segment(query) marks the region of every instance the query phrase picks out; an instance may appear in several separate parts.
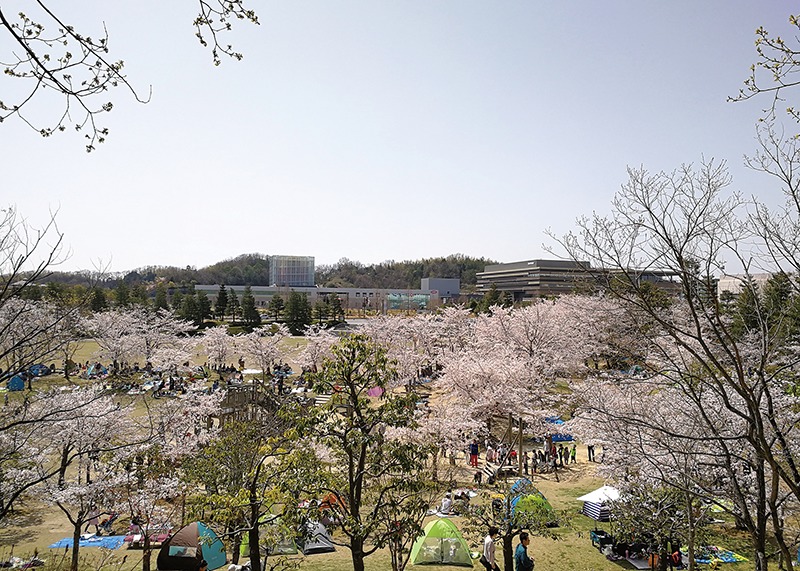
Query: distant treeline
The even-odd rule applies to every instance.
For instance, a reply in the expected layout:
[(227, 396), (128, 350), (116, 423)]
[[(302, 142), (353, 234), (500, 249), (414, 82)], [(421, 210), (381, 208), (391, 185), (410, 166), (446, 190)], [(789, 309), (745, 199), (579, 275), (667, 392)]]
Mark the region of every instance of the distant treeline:
[(484, 266), (498, 262), (482, 258), (474, 258), (460, 254), (450, 255), (451, 256), (401, 262), (389, 261), (377, 264), (367, 265), (344, 258), (332, 265), (323, 265), (316, 267), (316, 284), (325, 287), (392, 288), (419, 288), (421, 279), (426, 277), (443, 278), (460, 278), (462, 286), (471, 286), (476, 284), (476, 273), (484, 271)]
[[(476, 273), (482, 271), (484, 266), (497, 262), (483, 258), (474, 258), (460, 254), (450, 256), (403, 262), (388, 261), (377, 264), (367, 265), (344, 258), (332, 265), (321, 265), (316, 268), (316, 285), (332, 287), (385, 288), (420, 288), (420, 279), (426, 277), (459, 278), (463, 286), (476, 285)], [(124, 273), (107, 276), (83, 272), (54, 272), (46, 280), (72, 285), (98, 285), (114, 289), (121, 281), (130, 286), (165, 282), (177, 285), (191, 284), (270, 285), (268, 256), (256, 253), (242, 255), (199, 269), (189, 266), (183, 268), (163, 266), (148, 266)]]

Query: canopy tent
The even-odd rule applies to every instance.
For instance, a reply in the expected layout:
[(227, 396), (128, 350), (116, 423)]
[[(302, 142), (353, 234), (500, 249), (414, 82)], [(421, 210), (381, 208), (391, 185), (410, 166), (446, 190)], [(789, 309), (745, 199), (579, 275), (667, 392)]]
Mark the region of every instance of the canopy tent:
[(308, 527), (308, 536), (300, 542), (300, 548), (305, 556), (313, 554), (334, 552), (335, 548), (331, 540), (329, 533), (323, 524), (318, 522), (309, 522)]
[(618, 500), (620, 496), (619, 490), (611, 486), (605, 485), (600, 488), (584, 495), (577, 499), (584, 502), (582, 512), (588, 517), (597, 521), (609, 521), (611, 518), (611, 513), (607, 503)]
[(157, 559), (157, 570), (162, 571), (196, 571), (200, 561), (204, 559), (208, 564), (208, 569), (212, 570), (224, 566), (226, 562), (225, 548), (221, 541), (213, 531), (201, 522), (194, 522), (180, 529), (163, 543)]
[(415, 565), (431, 564), (436, 565), (452, 565), (472, 567), (473, 563), (468, 546), (463, 537), (451, 520), (447, 519), (431, 520), (425, 527), (423, 533), (415, 542), (412, 548), (410, 556), (411, 563)]

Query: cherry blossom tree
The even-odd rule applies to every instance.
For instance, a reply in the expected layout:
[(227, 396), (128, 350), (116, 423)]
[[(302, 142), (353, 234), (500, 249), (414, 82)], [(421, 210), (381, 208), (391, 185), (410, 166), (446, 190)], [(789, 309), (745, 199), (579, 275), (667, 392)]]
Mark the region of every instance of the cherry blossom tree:
[(541, 420), (558, 413), (563, 404), (561, 395), (554, 389), (559, 380), (584, 370), (587, 353), (583, 339), (586, 328), (582, 326), (582, 312), (572, 298), (567, 297), (552, 301), (545, 301), (519, 308), (492, 307), (492, 312), (473, 318), (470, 334), (457, 350), (442, 354), (443, 374), (436, 387), (451, 395), (485, 422), (494, 416), (512, 414)]
[(45, 303), (40, 301), (41, 295), (36, 295), (41, 282), (64, 257), (61, 244), (63, 237), (56, 225), (55, 215), (51, 215), (49, 221), (42, 227), (34, 227), (13, 207), (0, 209), (0, 366), (12, 375), (27, 369), (30, 365), (51, 359), (59, 354), (60, 349), (73, 340), (72, 336), (63, 335), (65, 322), (74, 321), (85, 299), (68, 304)]
[(306, 328), (305, 337), (307, 342), (300, 356), (300, 362), (302, 367), (312, 372), (317, 372), (319, 366), (325, 358), (330, 357), (330, 350), (337, 340), (337, 336), (328, 329), (313, 325)]
[[(98, 23), (94, 29), (84, 23), (76, 23), (74, 15), (56, 5), (40, 1), (30, 4), (25, 12), (7, 13), (0, 9), (0, 30), (3, 34), (7, 51), (1, 59), (7, 80), (15, 82), (6, 91), (8, 99), (0, 102), (0, 121), (17, 118), (45, 137), (64, 131), (69, 127), (85, 134), (87, 151), (91, 151), (108, 136), (108, 128), (97, 124), (98, 119), (113, 109), (109, 94), (114, 88), (123, 87), (136, 100), (145, 104), (150, 98), (141, 96), (123, 73), (123, 59), (112, 57), (110, 37), (105, 23)], [(245, 7), (243, 0), (198, 0), (198, 11), (192, 22), (196, 36), (202, 46), (210, 46), (214, 65), (220, 65), (224, 55), (240, 61), (243, 55), (221, 40), (221, 36), (237, 21), (244, 20), (259, 24), (255, 12)], [(31, 105), (34, 100), (50, 101), (61, 109), (49, 119), (41, 117), (34, 109), (42, 109), (41, 105)]]
[(79, 458), (83, 458), (90, 450), (103, 450), (116, 445), (97, 444), (93, 449), (86, 441), (92, 436), (80, 436), (79, 425), (91, 433), (94, 425), (104, 426), (118, 422), (119, 414), (116, 406), (102, 390), (93, 388), (64, 391), (35, 392), (28, 396), (17, 406), (4, 407), (0, 413), (0, 521), (6, 516), (18, 499), (35, 487), (62, 474)]
[[(78, 414), (63, 412), (51, 415), (47, 423), (37, 423), (35, 433), (31, 434), (28, 445), (36, 458), (35, 476), (26, 483), (38, 480), (42, 485), (44, 498), (59, 508), (73, 527), (73, 542), (71, 571), (78, 571), (79, 539), (83, 525), (95, 514), (107, 491), (104, 474), (92, 474), (93, 470), (103, 471), (102, 464), (99, 460), (102, 455), (127, 445), (117, 435), (126, 433), (126, 423), (127, 411), (118, 406), (111, 397), (93, 388), (54, 393), (45, 404), (63, 411), (81, 402)], [(45, 403), (40, 399), (35, 406), (40, 406)]]
[(237, 340), (237, 345), (244, 353), (246, 358), (255, 363), (262, 373), (262, 381), (266, 383), (268, 370), (270, 370), (272, 365), (280, 356), (279, 344), (289, 335), (289, 330), (284, 324), (275, 326), (263, 326), (256, 328), (250, 333), (243, 336)]
[(208, 355), (209, 362), (219, 369), (226, 366), (230, 354), (235, 346), (234, 338), (229, 335), (225, 326), (217, 326), (205, 330), (201, 338), (201, 343), (205, 348)]
[(139, 341), (137, 349), (146, 362), (154, 362), (156, 355), (166, 349), (176, 349), (180, 351), (189, 351), (185, 340), (187, 334), (194, 329), (190, 322), (178, 319), (169, 311), (162, 309), (152, 311), (145, 308), (139, 308), (131, 310), (136, 318), (135, 335)]
[(140, 340), (138, 336), (139, 328), (139, 322), (137, 314), (133, 311), (117, 309), (96, 313), (90, 317), (87, 323), (87, 328), (99, 347), (98, 356), (109, 361), (114, 375), (119, 374), (122, 362), (132, 362), (138, 354)]
[[(770, 523), (779, 542), (783, 527), (775, 507), (782, 502), (771, 490), (788, 490), (796, 502), (800, 497), (800, 465), (794, 368), (800, 359), (792, 331), (767, 311), (756, 311), (750, 325), (742, 331), (733, 326), (733, 321), (722, 311), (713, 287), (713, 276), (722, 273), (728, 257), (748, 269), (758, 252), (752, 248), (752, 220), (741, 219), (743, 201), (737, 196), (723, 194), (730, 179), (723, 164), (708, 162), (697, 169), (687, 165), (672, 173), (649, 173), (643, 169), (629, 170), (629, 179), (614, 199), (611, 216), (578, 220), (578, 231), (559, 239), (571, 258), (585, 261), (585, 270), (594, 275), (597, 287), (625, 313), (625, 321), (641, 338), (647, 372), (657, 377), (661, 391), (672, 393), (678, 414), (686, 412), (716, 447), (715, 454), (734, 469), (748, 473), (747, 488), (759, 491), (755, 505), (742, 492), (733, 497), (754, 541), (755, 567), (759, 570), (768, 568), (764, 537)], [(661, 281), (662, 290), (643, 278), (643, 270), (656, 270), (673, 278)], [(729, 469), (726, 476), (733, 487), (743, 485)], [(716, 470), (699, 463), (698, 468), (709, 476)], [(611, 418), (604, 412), (597, 421), (601, 423)], [(760, 293), (754, 290), (749, 292), (755, 299)], [(784, 559), (790, 555), (782, 548)]]

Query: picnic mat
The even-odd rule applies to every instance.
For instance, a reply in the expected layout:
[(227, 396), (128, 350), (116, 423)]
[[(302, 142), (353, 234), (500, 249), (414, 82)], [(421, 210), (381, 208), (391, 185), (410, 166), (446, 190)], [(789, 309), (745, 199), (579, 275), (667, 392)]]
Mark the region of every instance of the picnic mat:
[(725, 550), (718, 546), (705, 546), (699, 550), (695, 557), (695, 562), (703, 564), (708, 564), (715, 559), (725, 563), (731, 563), (749, 561), (746, 558), (729, 550)]
[[(100, 547), (108, 549), (118, 549), (124, 544), (124, 536), (118, 535), (120, 536), (93, 536), (85, 539), (81, 538), (79, 542), (79, 547)], [(53, 549), (58, 548), (73, 547), (73, 540), (70, 536), (69, 538), (65, 538), (53, 544), (47, 547)]]

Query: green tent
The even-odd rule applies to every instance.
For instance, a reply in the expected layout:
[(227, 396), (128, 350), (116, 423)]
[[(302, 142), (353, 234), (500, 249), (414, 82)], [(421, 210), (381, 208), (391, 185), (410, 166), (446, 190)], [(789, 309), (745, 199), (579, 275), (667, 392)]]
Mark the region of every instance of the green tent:
[[(265, 514), (258, 519), (261, 524), (261, 536), (262, 542), (269, 544), (268, 553), (271, 555), (294, 555), (298, 553), (298, 549), (294, 539), (292, 531), (278, 518), (269, 514)], [(240, 556), (249, 557), (249, 533), (245, 532), (242, 537), (242, 541), (240, 547)]]
[(515, 497), (511, 502), (512, 514), (531, 513), (537, 518), (546, 519), (546, 526), (553, 527), (558, 525), (556, 514), (550, 503), (542, 493), (533, 488), (533, 490)]
[(415, 565), (429, 564), (440, 565), (454, 565), (472, 567), (473, 563), (468, 545), (454, 524), (449, 519), (444, 518), (436, 520), (432, 520), (425, 526), (423, 534), (415, 542), (411, 551), (411, 563)]

